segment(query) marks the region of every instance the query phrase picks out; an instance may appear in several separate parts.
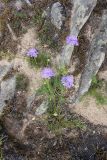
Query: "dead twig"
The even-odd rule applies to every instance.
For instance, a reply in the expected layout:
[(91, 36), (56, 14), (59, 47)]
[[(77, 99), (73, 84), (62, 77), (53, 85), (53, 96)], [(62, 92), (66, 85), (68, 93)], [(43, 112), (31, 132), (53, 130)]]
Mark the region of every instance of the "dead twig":
[(8, 26), (9, 31), (11, 34), (14, 41), (18, 40), (17, 39), (17, 37), (16, 36), (9, 23), (7, 23), (7, 28)]

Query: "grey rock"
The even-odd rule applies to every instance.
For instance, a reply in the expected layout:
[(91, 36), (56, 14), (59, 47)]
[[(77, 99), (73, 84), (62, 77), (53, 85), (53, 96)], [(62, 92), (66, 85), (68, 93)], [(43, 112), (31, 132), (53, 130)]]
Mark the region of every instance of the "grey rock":
[(16, 82), (16, 77), (15, 76), (11, 78), (1, 82), (0, 91), (0, 114), (1, 114), (3, 110), (6, 105), (6, 103), (5, 102), (13, 98), (14, 94), (15, 94)]
[[(74, 0), (73, 3), (73, 8), (71, 16), (70, 29), (70, 36), (73, 36), (71, 35), (78, 37), (80, 31), (89, 18), (92, 12), (96, 5), (97, 1), (98, 0)], [(69, 65), (70, 63), (71, 58), (74, 48), (75, 47), (69, 44), (65, 44), (64, 48), (61, 55), (59, 63), (61, 64), (59, 65)]]
[(30, 110), (36, 97), (36, 94), (33, 94), (27, 98), (27, 110)]
[[(48, 107), (48, 101), (43, 101), (40, 105), (36, 110), (35, 115), (39, 116), (43, 114), (47, 111)], [(29, 112), (33, 106), (35, 102), (36, 99), (37, 101), (38, 96), (35, 94), (33, 94), (27, 98), (27, 111)]]
[(80, 83), (79, 87), (80, 86), (76, 96), (76, 101), (78, 101), (78, 99), (88, 91), (92, 81), (92, 77), (96, 75), (104, 60), (106, 52), (107, 52), (107, 11), (104, 11), (102, 17), (102, 19), (100, 23), (98, 31), (94, 37), (91, 44), (88, 54), (88, 57), (86, 65), (82, 74)]
[(10, 72), (13, 67), (13, 64), (10, 64), (6, 65), (0, 65), (0, 83), (5, 76), (6, 74), (7, 76), (8, 72)]
[(63, 6), (58, 2), (57, 2), (53, 4), (51, 10), (51, 22), (55, 27), (56, 25), (56, 29), (57, 28), (60, 30), (62, 26), (65, 19), (64, 13), (63, 15), (64, 11), (63, 13), (64, 10)]
[(37, 109), (35, 113), (35, 115), (39, 116), (45, 113), (46, 113), (46, 112), (48, 108), (48, 101), (43, 101), (43, 102)]

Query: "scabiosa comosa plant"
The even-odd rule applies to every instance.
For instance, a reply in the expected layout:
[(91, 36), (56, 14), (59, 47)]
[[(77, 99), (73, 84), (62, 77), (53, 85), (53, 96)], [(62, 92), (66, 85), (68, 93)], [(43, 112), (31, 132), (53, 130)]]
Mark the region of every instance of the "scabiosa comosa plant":
[(40, 93), (44, 95), (45, 95), (48, 100), (49, 107), (49, 111), (54, 115), (58, 115), (60, 112), (60, 108), (65, 100), (65, 95), (67, 91), (67, 89), (69, 89), (73, 87), (73, 83), (74, 81), (73, 76), (68, 75), (64, 76), (62, 75), (63, 71), (62, 70), (57, 73), (56, 73), (49, 67), (44, 68), (41, 72), (41, 76), (43, 79), (44, 83), (42, 87), (38, 90), (38, 93)]
[(51, 80), (54, 76), (55, 78), (55, 72), (49, 67), (45, 67), (41, 72), (41, 77), (43, 78), (44, 84), (42, 88), (41, 88), (45, 94), (47, 94), (48, 97), (50, 101), (53, 96), (53, 89), (51, 85)]
[(39, 53), (39, 51), (35, 48), (30, 48), (26, 53), (28, 61), (31, 66), (39, 68), (37, 67), (47, 67), (50, 63), (50, 56), (45, 53)]
[(27, 56), (34, 58), (38, 56), (38, 52), (37, 49), (33, 48), (30, 48), (27, 52)]

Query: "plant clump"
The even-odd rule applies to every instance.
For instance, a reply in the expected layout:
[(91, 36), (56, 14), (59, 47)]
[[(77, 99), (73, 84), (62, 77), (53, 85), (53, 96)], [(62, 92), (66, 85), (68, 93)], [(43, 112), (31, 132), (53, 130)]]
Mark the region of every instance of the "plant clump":
[(28, 50), (26, 56), (27, 54), (27, 60), (29, 64), (33, 67), (39, 68), (44, 67), (48, 67), (46, 66), (51, 65), (51, 59), (49, 55), (45, 53), (41, 52), (43, 53), (39, 53), (37, 49), (33, 48), (32, 48)]

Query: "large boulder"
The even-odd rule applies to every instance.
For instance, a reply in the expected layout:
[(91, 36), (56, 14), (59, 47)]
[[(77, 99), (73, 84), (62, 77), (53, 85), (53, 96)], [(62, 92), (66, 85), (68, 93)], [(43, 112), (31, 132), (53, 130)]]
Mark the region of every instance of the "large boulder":
[(2, 65), (1, 63), (0, 68), (0, 81), (2, 81), (4, 77), (9, 73), (7, 72), (11, 72), (11, 70), (13, 67), (13, 65), (11, 64), (6, 64)]
[(4, 65), (1, 61), (0, 70), (0, 114), (1, 114), (3, 110), (6, 106), (7, 101), (13, 98), (13, 97), (15, 93), (16, 84), (16, 80), (15, 76), (13, 76), (11, 75), (12, 71), (13, 65), (12, 63), (8, 64), (9, 63), (5, 64)]
[(83, 95), (88, 91), (92, 81), (93, 76), (95, 76), (99, 70), (105, 58), (105, 56), (107, 48), (106, 43), (107, 45), (107, 27), (106, 29), (107, 23), (107, 11), (104, 11), (102, 15), (102, 19), (98, 29), (94, 37), (93, 38), (91, 45), (88, 51), (88, 56), (86, 64), (82, 74), (80, 82), (79, 89), (76, 96), (76, 101)]
[(2, 81), (1, 83), (0, 98), (0, 112), (1, 114), (3, 110), (6, 105), (6, 102), (14, 97), (15, 90), (16, 84), (16, 79), (17, 78), (13, 77), (6, 80), (7, 81)]

